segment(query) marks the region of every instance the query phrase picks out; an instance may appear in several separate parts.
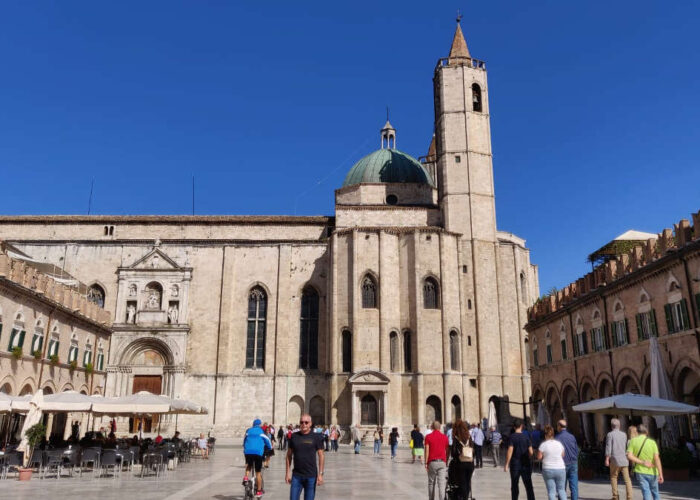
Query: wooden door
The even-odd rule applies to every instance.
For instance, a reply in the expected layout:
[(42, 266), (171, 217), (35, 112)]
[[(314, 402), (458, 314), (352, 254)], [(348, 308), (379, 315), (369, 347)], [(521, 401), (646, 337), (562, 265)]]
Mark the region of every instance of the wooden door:
[[(136, 393), (142, 391), (147, 391), (157, 395), (161, 394), (162, 386), (162, 377), (158, 375), (136, 375), (133, 380), (132, 393)], [(141, 424), (141, 431), (147, 433), (152, 432), (158, 422), (158, 415), (154, 415), (150, 417), (136, 417), (130, 419), (130, 433), (139, 433), (139, 424)]]
[(365, 395), (361, 400), (361, 425), (378, 425), (378, 409), (377, 400), (371, 395)]

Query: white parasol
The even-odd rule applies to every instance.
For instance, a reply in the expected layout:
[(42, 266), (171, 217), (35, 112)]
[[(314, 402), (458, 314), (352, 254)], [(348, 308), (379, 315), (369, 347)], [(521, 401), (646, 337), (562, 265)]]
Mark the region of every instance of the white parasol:
[(616, 395), (594, 400), (573, 406), (573, 410), (578, 412), (597, 413), (611, 415), (644, 416), (671, 415), (680, 415), (698, 413), (700, 409), (694, 406), (664, 399), (630, 393), (620, 395)]
[(488, 427), (490, 428), (492, 427), (497, 428), (498, 423), (497, 420), (496, 410), (495, 405), (493, 401), (489, 401), (488, 423)]
[(23, 425), (21, 433), (21, 441), (18, 447), (18, 451), (24, 451), (25, 458), (29, 460), (29, 444), (26, 437), (26, 432), (32, 427), (41, 421), (42, 415), (41, 406), (43, 402), (43, 392), (40, 388), (34, 395), (29, 403), (30, 408)]

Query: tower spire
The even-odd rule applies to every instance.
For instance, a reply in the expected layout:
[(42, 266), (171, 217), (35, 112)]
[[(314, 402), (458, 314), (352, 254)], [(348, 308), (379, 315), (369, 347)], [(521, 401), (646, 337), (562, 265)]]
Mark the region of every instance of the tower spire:
[(385, 149), (385, 140), (386, 142), (386, 149), (396, 149), (396, 131), (393, 127), (389, 121), (389, 109), (387, 105), (387, 120), (380, 132), (381, 138), (381, 149)]
[(462, 17), (458, 10), (458, 14), (456, 19), (457, 23), (456, 30), (453, 39), (449, 55), (449, 60), (458, 59), (467, 59), (471, 58), (461, 27), (461, 21)]

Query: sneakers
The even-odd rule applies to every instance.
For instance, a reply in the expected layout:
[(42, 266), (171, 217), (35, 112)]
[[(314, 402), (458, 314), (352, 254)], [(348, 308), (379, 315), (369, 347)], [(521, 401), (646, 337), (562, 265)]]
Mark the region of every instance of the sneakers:
[(244, 486), (248, 483), (249, 479), (247, 476), (244, 476), (242, 481), (242, 485), (244, 485)]
[(264, 490), (260, 490), (256, 492), (255, 495), (257, 498), (261, 498), (264, 493)]

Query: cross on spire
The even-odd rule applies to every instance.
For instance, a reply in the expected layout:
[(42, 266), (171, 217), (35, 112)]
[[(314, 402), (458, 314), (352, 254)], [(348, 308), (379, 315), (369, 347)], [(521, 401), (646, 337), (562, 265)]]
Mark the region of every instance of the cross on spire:
[(462, 17), (460, 9), (457, 9), (457, 13), (456, 22), (459, 23), (461, 22)]

